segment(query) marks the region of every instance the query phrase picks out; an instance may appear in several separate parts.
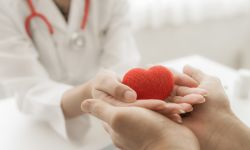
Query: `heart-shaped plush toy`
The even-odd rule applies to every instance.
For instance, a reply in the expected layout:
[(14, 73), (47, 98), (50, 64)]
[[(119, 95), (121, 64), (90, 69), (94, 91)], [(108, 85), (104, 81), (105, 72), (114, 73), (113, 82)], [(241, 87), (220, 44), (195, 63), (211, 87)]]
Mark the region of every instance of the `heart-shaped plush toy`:
[(138, 100), (143, 99), (159, 99), (164, 100), (169, 96), (170, 96), (174, 86), (174, 77), (171, 71), (165, 67), (161, 66), (155, 66), (145, 70), (140, 68), (136, 68), (131, 70), (126, 73), (123, 79), (123, 84), (124, 84), (130, 87), (134, 90), (136, 91)]

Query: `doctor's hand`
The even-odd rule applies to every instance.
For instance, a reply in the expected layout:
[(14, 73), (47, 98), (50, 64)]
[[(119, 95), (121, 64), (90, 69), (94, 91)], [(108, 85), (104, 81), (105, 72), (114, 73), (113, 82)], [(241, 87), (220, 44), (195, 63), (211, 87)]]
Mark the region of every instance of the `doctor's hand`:
[(136, 101), (137, 95), (135, 91), (129, 87), (121, 83), (121, 79), (118, 77), (116, 73), (108, 70), (103, 70), (99, 72), (93, 80), (91, 80), (91, 90), (92, 98), (101, 98), (109, 96), (120, 101), (125, 102), (132, 102)]
[[(93, 98), (101, 99), (115, 106), (133, 106), (145, 108), (158, 112), (177, 122), (182, 122), (180, 115), (181, 114), (192, 111), (192, 105), (196, 104), (200, 104), (205, 102), (203, 95), (207, 94), (206, 90), (197, 88), (198, 84), (195, 80), (185, 74), (179, 73), (175, 71), (171, 70), (173, 72), (174, 76), (175, 83), (174, 88), (172, 95), (167, 101), (172, 101), (167, 103), (165, 101), (159, 100), (147, 100), (131, 101), (118, 100), (122, 98), (119, 96), (114, 96), (116, 92), (114, 91), (118, 91), (124, 94), (126, 92), (124, 91), (135, 92), (125, 85), (121, 83), (119, 78), (112, 72), (108, 71), (100, 73), (96, 78), (98, 82), (96, 82), (93, 91)], [(121, 93), (117, 95), (122, 95)]]
[(93, 79), (86, 83), (79, 86), (73, 88), (65, 92), (62, 99), (62, 107), (64, 114), (66, 118), (70, 118), (75, 117), (82, 114), (80, 107), (81, 104), (84, 100), (94, 98), (102, 99), (108, 102), (113, 105), (118, 106), (136, 106), (145, 108), (156, 111), (178, 122), (181, 122), (181, 118), (179, 114), (192, 111), (192, 104), (199, 104), (204, 102), (204, 97), (201, 95), (207, 92), (206, 91), (194, 87), (198, 86), (197, 82), (193, 79), (186, 75), (172, 71), (174, 75), (175, 85), (171, 100), (173, 100), (173, 103), (167, 103), (163, 101), (159, 100), (144, 100), (136, 101), (136, 92), (129, 87), (121, 83), (121, 81), (117, 75), (113, 72), (104, 70), (99, 73)]
[(136, 101), (136, 96), (137, 98), (136, 92), (129, 87), (121, 83), (120, 79), (118, 77), (114, 72), (105, 70), (103, 70), (97, 74), (92, 80), (83, 84), (73, 88), (65, 92), (62, 98), (62, 107), (64, 114), (66, 118), (72, 118), (80, 115), (83, 114), (81, 110), (81, 104), (84, 100), (88, 99), (97, 98), (107, 97), (108, 96), (123, 102), (125, 103), (132, 102)]
[(117, 75), (113, 72), (104, 70), (98, 74), (92, 82), (92, 92), (93, 98), (101, 99), (115, 106), (133, 106), (145, 108), (158, 112), (177, 122), (182, 122), (180, 115), (181, 114), (192, 111), (192, 104), (199, 104), (205, 102), (205, 98), (201, 95), (207, 94), (205, 90), (197, 88), (198, 84), (196, 81), (185, 74), (179, 73), (175, 71), (171, 70), (174, 75), (175, 84), (173, 92), (171, 97), (172, 103), (167, 103), (161, 100), (142, 100), (136, 101), (136, 93), (132, 89), (125, 85), (121, 83), (121, 81)]
[(222, 85), (219, 79), (205, 74), (199, 70), (191, 67), (187, 65), (184, 69), (185, 73), (194, 79), (199, 83), (199, 87), (208, 91), (206, 98), (206, 103), (200, 105), (194, 106), (194, 111), (190, 113), (191, 114), (183, 119), (183, 124), (192, 130), (198, 138), (201, 148), (205, 150), (237, 150), (235, 149), (245, 150), (250, 149), (250, 132), (249, 128), (244, 125), (233, 113), (230, 107), (228, 98), (225, 93)]
[(172, 150), (199, 150), (199, 145), (197, 140), (193, 133), (187, 128), (176, 123), (163, 116), (158, 113), (143, 108), (135, 107), (121, 107), (113, 106), (109, 104), (102, 100), (96, 99), (91, 99), (83, 102), (82, 105), (82, 110), (85, 112), (95, 116), (96, 117), (105, 122), (104, 126), (106, 130), (110, 135), (112, 139), (114, 144), (119, 148), (123, 150), (161, 150), (165, 149)]

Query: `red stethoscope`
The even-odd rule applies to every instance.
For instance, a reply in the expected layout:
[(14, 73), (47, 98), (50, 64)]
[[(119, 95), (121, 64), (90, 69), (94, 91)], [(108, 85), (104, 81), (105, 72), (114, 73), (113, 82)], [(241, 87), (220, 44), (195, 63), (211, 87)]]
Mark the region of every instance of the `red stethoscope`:
[[(52, 25), (47, 18), (42, 14), (37, 11), (34, 6), (32, 0), (27, 0), (28, 6), (31, 12), (31, 14), (26, 18), (25, 23), (25, 27), (27, 34), (31, 37), (32, 37), (31, 24), (32, 19), (37, 18), (41, 19), (45, 24), (47, 27), (50, 34), (53, 35), (54, 33), (54, 29)], [(77, 49), (82, 49), (85, 45), (86, 43), (86, 39), (84, 33), (79, 31), (74, 33), (73, 33), (71, 38), (70, 40), (70, 44)], [(90, 0), (85, 0), (84, 14), (81, 25), (81, 29), (83, 32), (86, 28), (86, 27), (88, 20), (90, 4)]]

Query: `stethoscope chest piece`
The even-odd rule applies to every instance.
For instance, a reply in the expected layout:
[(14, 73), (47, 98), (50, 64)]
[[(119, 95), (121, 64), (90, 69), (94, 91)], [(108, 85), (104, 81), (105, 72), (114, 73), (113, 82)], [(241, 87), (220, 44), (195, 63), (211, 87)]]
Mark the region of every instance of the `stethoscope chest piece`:
[(84, 33), (80, 31), (76, 32), (75, 32), (71, 35), (70, 39), (69, 43), (70, 41), (70, 47), (74, 50), (79, 51), (79, 50), (83, 51), (87, 44), (87, 42), (86, 37)]

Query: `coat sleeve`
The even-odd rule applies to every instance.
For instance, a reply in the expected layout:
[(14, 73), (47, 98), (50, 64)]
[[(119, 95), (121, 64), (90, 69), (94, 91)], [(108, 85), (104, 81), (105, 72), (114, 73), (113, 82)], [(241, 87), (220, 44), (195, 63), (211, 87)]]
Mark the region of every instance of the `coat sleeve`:
[(107, 27), (105, 32), (103, 48), (103, 53), (101, 61), (103, 67), (104, 67), (117, 71), (118, 73), (122, 73), (128, 69), (137, 65), (138, 65), (140, 58), (140, 56), (135, 43), (130, 26), (129, 11), (129, 4), (127, 0), (111, 0), (112, 4), (111, 9), (109, 9), (113, 11), (109, 11), (110, 17), (108, 17)]
[(7, 15), (7, 13), (0, 9), (0, 83), (4, 93), (10, 96), (14, 95), (16, 97), (18, 106), (21, 112), (28, 114), (37, 119), (46, 122), (62, 136), (66, 139), (75, 142), (80, 142), (88, 129), (89, 125), (89, 120), (87, 116), (83, 116), (69, 120), (65, 120), (61, 107), (61, 98), (64, 92), (73, 86), (53, 81), (44, 67), (39, 61), (39, 56), (34, 46), (29, 38), (18, 29), (18, 25), (14, 23), (13, 19)]

